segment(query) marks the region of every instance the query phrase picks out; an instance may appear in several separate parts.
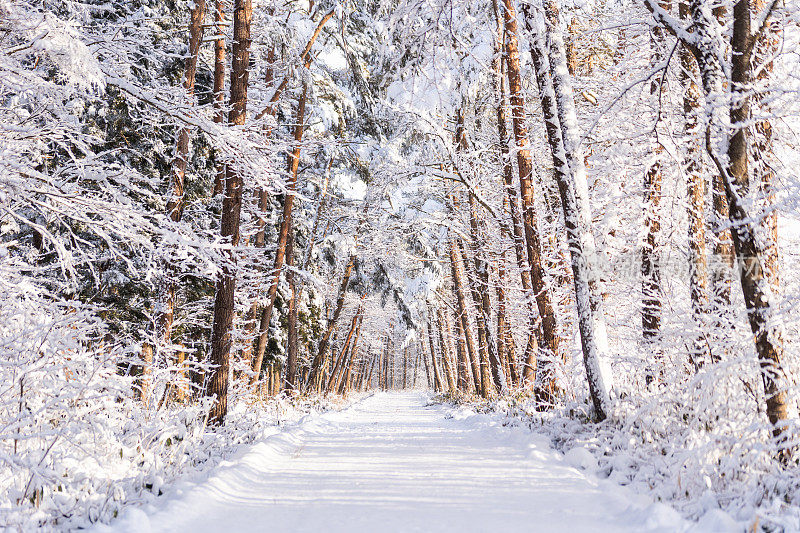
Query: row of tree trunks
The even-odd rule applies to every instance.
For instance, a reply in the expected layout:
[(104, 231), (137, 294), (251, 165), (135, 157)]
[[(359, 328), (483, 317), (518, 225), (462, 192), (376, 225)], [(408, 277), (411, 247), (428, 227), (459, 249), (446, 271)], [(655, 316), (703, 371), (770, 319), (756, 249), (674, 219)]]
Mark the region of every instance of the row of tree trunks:
[(326, 389), (328, 393), (337, 391), (348, 365), (348, 355), (353, 356), (347, 353), (351, 347), (351, 343), (358, 334), (360, 323), (363, 313), (363, 297), (362, 302), (359, 306), (351, 321), (351, 325), (348, 332), (341, 350), (329, 378)]
[[(238, 244), (240, 235), (239, 227), (242, 199), (242, 176), (229, 164), (226, 169), (225, 195), (222, 208), (221, 235), (229, 241), (229, 262), (224, 266), (217, 280), (215, 297), (210, 362), (215, 366), (206, 388), (206, 396), (213, 396), (215, 400), (208, 417), (209, 423), (213, 425), (223, 424), (227, 411), (227, 398), (229, 374), (230, 354), (232, 342), (232, 324), (235, 308), (236, 266), (236, 257), (235, 248)], [(250, 30), (252, 18), (252, 9), (251, 0), (236, 0), (234, 10), (234, 34), (228, 121), (231, 125), (240, 126), (245, 124), (249, 73), (250, 45)]]
[[(177, 284), (172, 269), (168, 269), (167, 278), (160, 294), (155, 324), (155, 336), (156, 346), (146, 342), (142, 347), (141, 358), (143, 362), (142, 375), (139, 380), (139, 398), (146, 403), (149, 399), (154, 362), (154, 352), (162, 346), (170, 345), (177, 292)], [(183, 125), (178, 129), (175, 154), (171, 167), (170, 184), (170, 193), (166, 206), (166, 214), (172, 222), (181, 222), (185, 201), (185, 178), (188, 162), (189, 143), (192, 130), (188, 125)], [(193, 106), (195, 102), (194, 93), (198, 58), (203, 35), (203, 21), (205, 14), (205, 0), (198, 0), (190, 11), (188, 50), (184, 67), (183, 90), (187, 105)]]
[[(278, 284), (285, 260), (286, 246), (289, 234), (292, 230), (291, 214), (293, 209), (302, 139), (304, 129), (305, 107), (307, 102), (308, 86), (303, 82), (301, 97), (298, 102), (294, 132), (295, 147), (289, 157), (288, 165), (290, 179), (284, 201), (282, 217), (272, 275), (272, 281), (268, 288), (266, 305), (262, 309), (258, 327), (259, 332), (256, 347), (255, 357), (252, 363), (253, 376), (252, 382), (258, 381), (268, 340), (269, 325), (276, 297)], [(300, 56), (299, 61), (305, 69), (309, 68), (313, 58), (310, 53), (311, 49), (326, 23), (333, 17), (335, 11), (330, 11), (322, 17)], [(256, 115), (255, 120), (259, 120), (266, 115), (274, 116), (277, 103), (288, 84), (288, 74), (275, 89), (267, 107)], [(261, 213), (266, 211), (268, 198), (265, 190), (261, 189), (257, 192)], [(259, 222), (257, 242), (263, 246), (265, 222), (262, 218)], [(268, 86), (272, 81), (272, 68), (267, 68)], [(267, 60), (270, 64), (274, 59), (274, 51), (271, 50)], [(254, 317), (257, 303), (253, 303)]]
[[(763, 228), (747, 210), (745, 200), (752, 193), (748, 155), (754, 148), (748, 134), (750, 115), (750, 85), (753, 80), (752, 54), (758, 35), (753, 35), (750, 21), (752, 6), (750, 0), (739, 0), (734, 4), (730, 42), (731, 51), (729, 64), (719, 39), (719, 21), (708, 14), (705, 4), (700, 0), (689, 0), (688, 14), (693, 30), (693, 39), (688, 39), (683, 28), (652, 0), (645, 0), (645, 4), (659, 24), (665, 27), (691, 51), (697, 62), (704, 95), (707, 99), (718, 98), (730, 90), (727, 111), (721, 106), (705, 106), (706, 150), (716, 166), (725, 193), (733, 247), (738, 265), (740, 282), (763, 381), (767, 417), (777, 438), (783, 441), (789, 407), (787, 393), (788, 379), (782, 363), (784, 349), (782, 323), (776, 312), (776, 303), (771, 284), (765, 271), (766, 239), (759, 235)], [(766, 25), (776, 3), (770, 3), (767, 12), (758, 15), (757, 20)], [(730, 86), (725, 86), (726, 72), (730, 72)], [(789, 450), (784, 449), (782, 455), (787, 457)], [(726, 147), (727, 151), (721, 152), (720, 147)]]

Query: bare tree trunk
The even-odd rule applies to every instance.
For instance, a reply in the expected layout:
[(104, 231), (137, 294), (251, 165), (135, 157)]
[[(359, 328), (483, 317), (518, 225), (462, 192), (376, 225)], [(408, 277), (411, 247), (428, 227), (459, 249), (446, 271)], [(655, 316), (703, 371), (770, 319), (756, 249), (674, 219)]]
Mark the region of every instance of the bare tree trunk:
[[(206, 396), (215, 396), (215, 402), (211, 409), (208, 420), (210, 424), (221, 425), (224, 421), (227, 410), (227, 397), (229, 373), (230, 353), (232, 342), (232, 323), (235, 307), (236, 265), (236, 255), (234, 249), (238, 244), (240, 235), (239, 226), (242, 198), (242, 177), (229, 165), (226, 170), (226, 191), (222, 209), (221, 235), (230, 241), (229, 264), (225, 265), (217, 281), (211, 344), (211, 363), (216, 366), (206, 387)], [(236, 0), (234, 11), (234, 39), (228, 122), (233, 125), (244, 125), (246, 117), (247, 92), (249, 73), (250, 29), (252, 18), (252, 9), (251, 0)]]
[(481, 372), (478, 365), (475, 345), (470, 327), (466, 299), (464, 291), (463, 265), (457, 243), (458, 237), (451, 235), (449, 244), (450, 248), (451, 275), (456, 299), (458, 316), (456, 320), (460, 320), (461, 326), (461, 331), (464, 336), (467, 354), (472, 368), (472, 372), (476, 393), (483, 394), (483, 389), (481, 377)]
[(523, 222), (528, 259), (531, 269), (532, 287), (541, 320), (542, 340), (553, 357), (560, 357), (558, 328), (550, 290), (545, 280), (541, 257), (541, 242), (536, 224), (535, 199), (533, 184), (533, 166), (529, 146), (528, 131), (525, 119), (525, 104), (522, 87), (516, 13), (512, 0), (504, 0), (504, 8), (506, 35), (505, 50), (511, 109), (511, 118), (516, 144), (516, 149), (523, 213)]
[[(706, 317), (708, 310), (708, 273), (705, 226), (705, 210), (706, 192), (699, 135), (700, 131), (698, 116), (701, 104), (700, 89), (695, 81), (699, 74), (694, 56), (685, 46), (680, 49), (681, 77), (684, 93), (683, 103), (686, 158), (684, 167), (686, 176), (688, 204), (687, 213), (688, 222), (689, 278), (689, 285), (693, 316), (701, 332), (692, 344), (690, 358), (696, 367), (704, 356), (710, 354), (708, 341), (704, 340)], [(689, 14), (689, 8), (686, 0), (679, 3), (679, 14), (684, 20)]]
[(268, 340), (269, 325), (277, 293), (278, 284), (284, 264), (287, 239), (292, 227), (292, 211), (297, 181), (302, 139), (304, 128), (305, 111), (308, 88), (305, 83), (298, 103), (294, 136), (295, 146), (289, 158), (289, 180), (284, 201), (281, 226), (279, 231), (278, 240), (271, 281), (269, 286), (266, 305), (262, 310), (255, 359), (253, 363), (253, 383), (258, 381)]
[[(224, 100), (225, 96), (225, 66), (226, 62), (225, 27), (224, 0), (215, 0), (215, 32), (216, 36), (214, 48), (215, 52), (213, 90), (213, 94), (214, 122), (221, 124), (225, 122)], [(213, 193), (216, 196), (224, 192), (225, 174), (225, 169), (223, 164), (219, 163), (217, 165)]]
[[(181, 222), (185, 201), (185, 176), (188, 163), (188, 156), (191, 128), (186, 124), (179, 128), (177, 137), (175, 155), (172, 164), (170, 184), (170, 195), (166, 205), (166, 213), (172, 222)], [(205, 0), (197, 0), (190, 13), (188, 53), (185, 61), (183, 87), (187, 105), (194, 106), (195, 83), (198, 57), (203, 35), (203, 21), (205, 14)], [(171, 344), (172, 330), (177, 292), (177, 286), (172, 269), (167, 268), (167, 277), (163, 290), (159, 296), (159, 307), (156, 319), (156, 343), (161, 346)], [(152, 377), (152, 366), (154, 362), (154, 346), (146, 342), (142, 348), (142, 358), (145, 363), (141, 380), (140, 394), (150, 388), (150, 383), (144, 383)], [(146, 401), (146, 396), (141, 398)]]
[[(540, 90), (544, 118), (563, 210), (571, 259), (579, 329), (590, 394), (598, 419), (605, 419), (610, 408), (611, 375), (605, 358), (608, 348), (598, 280), (593, 271), (596, 259), (593, 236), (591, 235), (586, 174), (582, 152), (579, 147), (572, 89), (567, 71), (563, 41), (556, 7), (550, 2), (545, 3), (545, 19), (549, 53), (546, 55), (537, 31), (532, 40), (531, 50)], [(530, 29), (535, 25), (529, 13), (526, 17)]]
[[(650, 151), (655, 159), (644, 174), (643, 193), (645, 239), (641, 252), (642, 292), (642, 331), (645, 342), (654, 348), (653, 342), (660, 335), (662, 313), (661, 290), (661, 273), (659, 261), (659, 253), (658, 236), (660, 232), (660, 207), (662, 179), (662, 159), (663, 147), (658, 140), (658, 132), (654, 132), (650, 145)], [(657, 68), (663, 60), (661, 51), (665, 41), (663, 28), (655, 25), (651, 30), (651, 68)], [(650, 94), (660, 102), (661, 98), (661, 90), (665, 73), (650, 81)], [(662, 7), (669, 10), (669, 4), (662, 1)], [(662, 113), (659, 104), (656, 113)]]

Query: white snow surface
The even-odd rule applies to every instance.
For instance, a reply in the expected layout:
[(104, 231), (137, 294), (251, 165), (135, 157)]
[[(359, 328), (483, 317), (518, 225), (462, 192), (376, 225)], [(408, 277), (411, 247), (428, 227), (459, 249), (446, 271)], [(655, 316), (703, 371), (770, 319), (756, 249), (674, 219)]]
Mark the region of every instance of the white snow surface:
[(215, 532), (280, 531), (406, 531), (546, 531), (550, 532), (619, 531), (653, 532), (738, 530), (737, 525), (721, 519), (700, 525), (683, 520), (672, 508), (593, 475), (590, 468), (574, 468), (578, 451), (565, 457), (551, 448), (547, 439), (524, 428), (504, 426), (501, 417), (442, 405), (429, 405), (427, 392), (376, 393), (342, 411), (308, 415), (281, 433), (267, 437), (210, 472), (204, 481), (176, 483), (164, 496), (144, 508), (127, 508), (111, 526), (96, 526), (97, 533), (165, 531)]

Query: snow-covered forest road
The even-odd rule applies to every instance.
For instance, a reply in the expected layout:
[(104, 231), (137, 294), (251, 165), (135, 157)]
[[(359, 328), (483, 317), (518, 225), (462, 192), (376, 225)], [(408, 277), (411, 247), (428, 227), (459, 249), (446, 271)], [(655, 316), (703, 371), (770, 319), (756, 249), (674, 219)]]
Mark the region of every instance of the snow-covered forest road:
[(523, 428), (503, 426), (499, 417), (428, 404), (426, 395), (419, 392), (377, 393), (340, 412), (310, 415), (285, 431), (262, 440), (211, 472), (207, 479), (196, 484), (179, 483), (155, 504), (142, 509), (128, 509), (107, 531), (243, 532), (248, 531), (349, 531), (550, 531), (680, 531), (688, 527), (673, 510), (661, 504), (652, 504), (643, 496), (635, 496), (610, 482), (598, 480), (569, 465), (558, 452), (552, 450), (545, 439)]

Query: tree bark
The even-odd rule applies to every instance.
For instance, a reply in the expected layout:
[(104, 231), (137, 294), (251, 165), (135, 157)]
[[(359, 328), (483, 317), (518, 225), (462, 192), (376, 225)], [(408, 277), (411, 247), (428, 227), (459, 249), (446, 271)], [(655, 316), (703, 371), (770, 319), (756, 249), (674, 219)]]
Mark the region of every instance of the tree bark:
[[(217, 281), (215, 298), (211, 345), (211, 362), (215, 367), (206, 387), (206, 395), (216, 397), (208, 418), (211, 425), (221, 425), (224, 421), (227, 411), (227, 398), (230, 356), (232, 341), (231, 329), (235, 306), (236, 266), (236, 255), (234, 249), (238, 245), (240, 234), (239, 227), (242, 198), (242, 176), (229, 164), (226, 170), (226, 190), (222, 208), (221, 235), (230, 242), (229, 263), (224, 265)], [(236, 126), (245, 124), (249, 73), (250, 37), (250, 29), (252, 18), (252, 9), (251, 0), (236, 0), (234, 11), (234, 39), (231, 82), (230, 89), (230, 110), (228, 114), (229, 123)]]
[(483, 394), (483, 389), (481, 375), (482, 375), (478, 365), (478, 358), (473, 337), (469, 322), (466, 299), (464, 291), (463, 265), (457, 243), (458, 237), (451, 235), (449, 244), (450, 248), (451, 275), (453, 282), (453, 286), (456, 298), (458, 316), (456, 320), (460, 320), (461, 326), (461, 332), (463, 333), (466, 346), (466, 351), (469, 358), (472, 369), (472, 375), (474, 380), (475, 390), (478, 394)]
[(259, 326), (259, 334), (253, 368), (254, 375), (251, 382), (256, 382), (259, 378), (268, 339), (269, 325), (277, 293), (278, 284), (284, 264), (287, 239), (292, 227), (292, 211), (297, 183), (298, 171), (304, 127), (305, 111), (308, 88), (304, 83), (298, 103), (294, 136), (295, 145), (288, 162), (289, 172), (289, 180), (284, 201), (282, 217), (272, 275), (272, 279), (269, 286), (266, 304), (262, 310)]
[[(215, 52), (213, 88), (213, 107), (215, 111), (213, 119), (215, 123), (223, 124), (225, 120), (224, 102), (225, 94), (225, 65), (226, 61), (225, 32), (224, 0), (215, 0), (215, 32), (216, 36), (214, 48)], [(225, 169), (223, 164), (218, 163), (216, 167), (216, 173), (213, 192), (214, 196), (224, 193), (225, 175)]]
[(291, 294), (289, 303), (287, 333), (287, 362), (285, 371), (284, 388), (288, 391), (295, 391), (297, 386), (298, 346), (298, 293), (295, 281), (295, 276), (293, 270), (295, 254), (294, 243), (294, 233), (291, 231), (287, 244), (287, 268), (286, 278), (290, 288)]
[(535, 199), (533, 185), (533, 167), (529, 146), (528, 131), (525, 118), (525, 104), (522, 87), (516, 13), (512, 0), (504, 0), (504, 9), (506, 34), (505, 47), (507, 71), (511, 109), (511, 119), (515, 140), (523, 214), (523, 223), (528, 260), (531, 268), (532, 287), (541, 320), (542, 340), (554, 358), (560, 356), (557, 322), (550, 290), (545, 280), (541, 257), (541, 244), (536, 222)]
[[(686, 175), (688, 204), (687, 211), (688, 224), (689, 284), (692, 313), (700, 331), (691, 346), (690, 360), (696, 367), (705, 355), (709, 355), (709, 346), (705, 332), (706, 316), (708, 312), (708, 270), (705, 225), (705, 210), (706, 192), (699, 136), (700, 132), (698, 116), (701, 104), (701, 93), (695, 79), (699, 75), (695, 59), (690, 50), (683, 45), (680, 50), (681, 78), (684, 93), (683, 100), (684, 126), (686, 157), (684, 166)], [(679, 3), (679, 13), (682, 19), (689, 18), (689, 4), (684, 0)]]
[[(549, 53), (546, 55), (537, 31), (533, 35), (531, 50), (540, 90), (544, 118), (563, 210), (571, 259), (576, 306), (578, 313), (578, 325), (591, 399), (598, 419), (605, 419), (610, 409), (611, 374), (604, 357), (608, 350), (598, 281), (593, 270), (595, 260), (594, 239), (591, 234), (586, 175), (582, 152), (579, 147), (571, 84), (567, 71), (565, 55), (557, 11), (551, 2), (545, 2), (545, 19)], [(534, 28), (534, 22), (527, 13), (528, 27)], [(596, 289), (592, 291), (592, 280)], [(546, 67), (545, 58), (550, 63)]]

